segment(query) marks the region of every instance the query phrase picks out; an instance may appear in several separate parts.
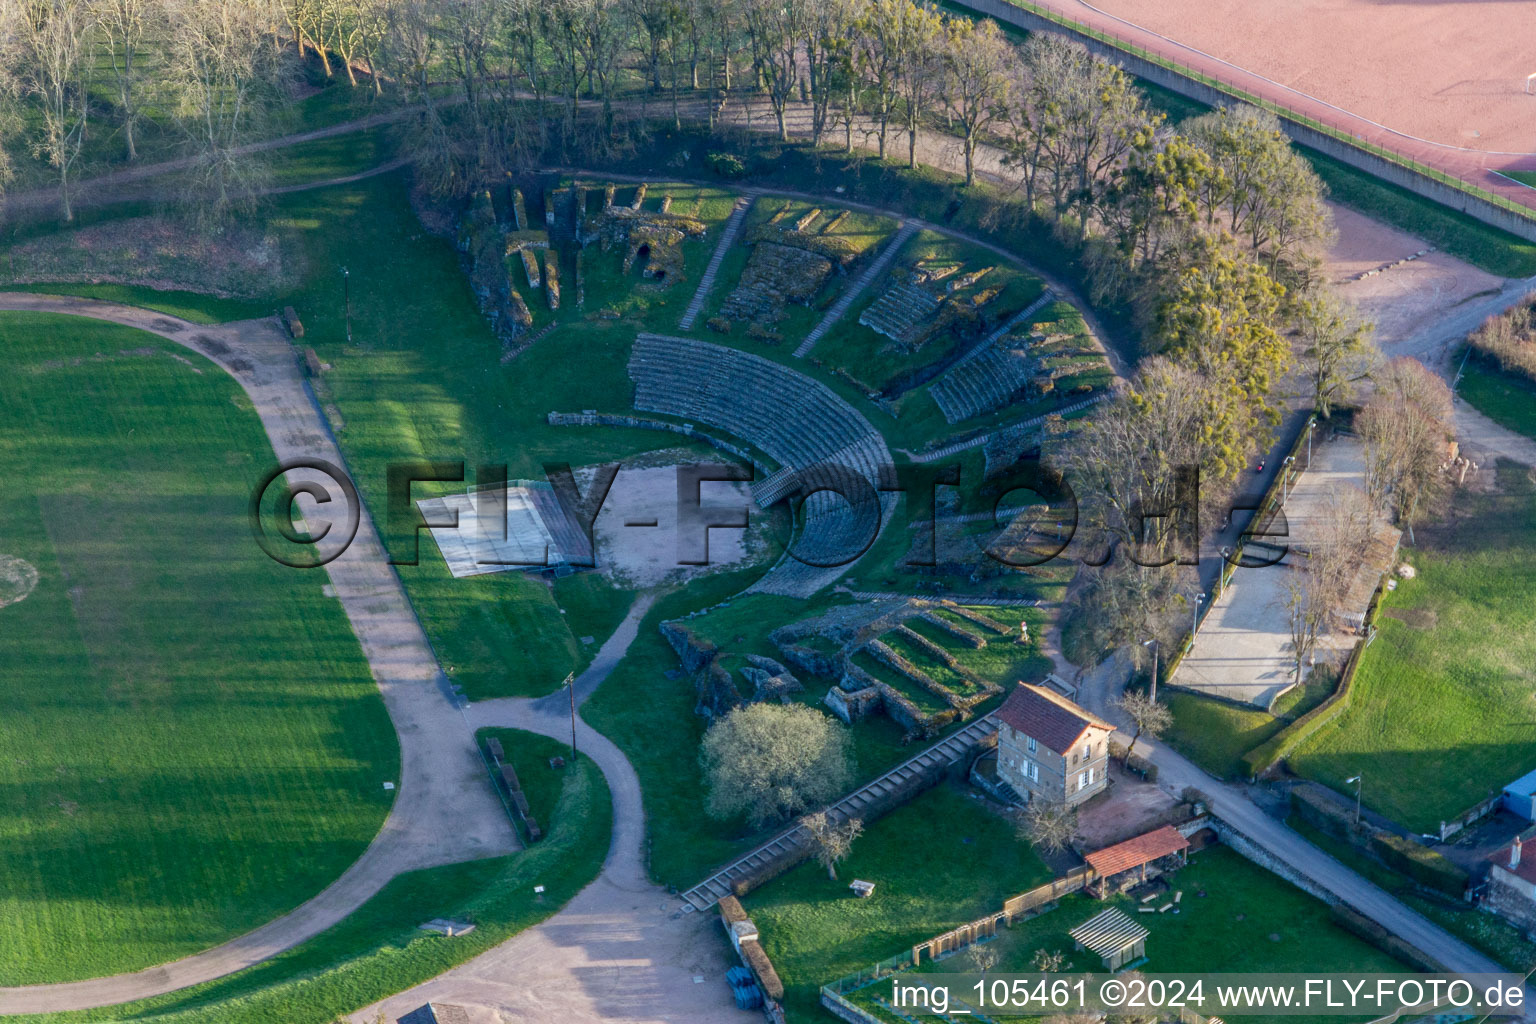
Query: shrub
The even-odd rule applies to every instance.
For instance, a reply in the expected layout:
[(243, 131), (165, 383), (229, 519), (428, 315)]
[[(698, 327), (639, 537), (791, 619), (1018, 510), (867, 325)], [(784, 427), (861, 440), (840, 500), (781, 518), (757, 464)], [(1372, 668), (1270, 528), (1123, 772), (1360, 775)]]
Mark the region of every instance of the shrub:
[(744, 814), (756, 828), (828, 803), (847, 789), (852, 779), (851, 738), (832, 718), (804, 705), (755, 704), (732, 712), (712, 725), (704, 736), (700, 757), (709, 788), (706, 810), (714, 818), (732, 818)]
[(746, 172), (746, 167), (742, 160), (734, 154), (722, 152), (712, 152), (707, 155), (707, 163), (713, 172), (723, 178), (734, 179), (743, 176)]

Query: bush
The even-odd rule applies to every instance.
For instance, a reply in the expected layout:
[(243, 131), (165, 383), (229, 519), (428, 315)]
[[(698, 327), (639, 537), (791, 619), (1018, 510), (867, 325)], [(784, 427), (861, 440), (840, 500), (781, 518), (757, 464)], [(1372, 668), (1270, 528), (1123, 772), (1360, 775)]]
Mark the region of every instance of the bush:
[(742, 160), (734, 154), (722, 152), (712, 152), (707, 155), (707, 163), (711, 170), (722, 178), (733, 179), (741, 177), (746, 173), (746, 167)]
[(1517, 373), (1532, 381), (1536, 381), (1536, 304), (1524, 301), (1506, 312), (1490, 318), (1467, 338), (1474, 351), (1493, 360), (1506, 372)]
[(721, 819), (744, 815), (754, 828), (830, 803), (848, 788), (853, 777), (851, 735), (830, 717), (802, 704), (758, 704), (736, 710), (711, 725), (703, 739), (700, 758), (709, 789), (706, 810), (710, 816)]
[(1352, 820), (1352, 813), (1306, 786), (1292, 788), (1290, 795), (1293, 810), (1305, 821), (1322, 832), (1358, 848), (1386, 866), (1406, 876), (1418, 885), (1433, 889), (1453, 898), (1461, 898), (1469, 881), (1467, 873), (1444, 856), (1412, 840), (1364, 823), (1357, 827)]

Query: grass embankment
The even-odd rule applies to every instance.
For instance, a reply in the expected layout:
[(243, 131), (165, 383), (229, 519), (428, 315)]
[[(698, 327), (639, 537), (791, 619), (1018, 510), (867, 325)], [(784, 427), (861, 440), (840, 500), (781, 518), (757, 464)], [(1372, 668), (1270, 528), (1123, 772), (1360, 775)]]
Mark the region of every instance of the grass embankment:
[[(815, 862), (803, 864), (748, 896), (743, 902), (761, 932), (762, 943), (786, 985), (786, 1006), (794, 1020), (826, 1019), (819, 1007), (819, 987), (828, 981), (891, 956), (917, 942), (995, 910), (1004, 899), (1048, 881), (1051, 873), (1029, 846), (1016, 838), (1012, 824), (989, 810), (966, 791), (946, 784), (927, 792), (879, 821), (870, 823), (833, 881)], [(876, 883), (875, 893), (865, 900), (854, 897), (847, 885), (854, 877)]]
[[(708, 320), (717, 317), (744, 272), (754, 247), (747, 242), (758, 231), (793, 228), (796, 223), (817, 209), (822, 214), (804, 228), (808, 234), (838, 238), (860, 255), (851, 272), (834, 271), (807, 304), (785, 303), (779, 322), (767, 326), (784, 339), (776, 346), (790, 353), (852, 283), (870, 258), (898, 226), (893, 218), (811, 201), (777, 196), (762, 196), (754, 202), (744, 218), (736, 244), (727, 250), (692, 333), (707, 340), (722, 342), (722, 336), (708, 327)], [(734, 323), (731, 332), (748, 345), (763, 348), (771, 346), (747, 338), (748, 323)]]
[[(90, 1022), (152, 1021), (158, 1024), (322, 1024), (435, 976), (551, 916), (597, 875), (609, 848), (612, 820), (610, 796), (602, 775), (593, 762), (584, 758), (576, 769), (566, 773), (545, 839), (525, 852), (401, 875), (343, 922), (314, 939), (253, 968), (227, 978), (153, 1000), (85, 1012), (8, 1018), (20, 1024), (84, 1024)], [(473, 933), (451, 939), (420, 930), (420, 925), (437, 917), (475, 922)], [(544, 740), (519, 732), (505, 739), (509, 752)]]
[(1419, 572), (1383, 598), (1376, 637), (1361, 657), (1349, 708), (1302, 745), (1288, 760), (1296, 772), (1342, 790), (1344, 778), (1364, 772), (1364, 803), (1416, 832), (1430, 832), (1536, 766), (1536, 741), (1528, 727), (1531, 703), (1530, 666), (1536, 662), (1536, 634), (1531, 630), (1528, 596), (1536, 586), (1536, 490), (1525, 468), (1504, 461), (1482, 472), (1498, 474), (1500, 494), (1459, 494), (1447, 521), (1417, 527), (1419, 546), (1403, 553)]
[(1242, 757), (1324, 700), (1336, 687), (1337, 675), (1330, 671), (1316, 671), (1304, 685), (1281, 696), (1275, 703), (1275, 713), (1271, 714), (1255, 707), (1246, 707), (1189, 692), (1165, 689), (1161, 698), (1173, 713), (1173, 724), (1164, 737), (1172, 747), (1215, 776), (1230, 779), (1244, 777)]
[(1490, 362), (1474, 356), (1465, 363), (1456, 393), (1485, 416), (1506, 428), (1536, 439), (1536, 383), (1522, 375), (1505, 371)]
[(0, 661), (0, 921), (0, 985), (59, 981), (135, 970), (197, 952), (272, 919), (314, 895), (342, 873), (372, 840), (391, 803), (383, 784), (399, 777), (398, 745), (366, 662), (340, 606), (320, 592), (324, 577), (288, 569), (268, 559), (251, 539), (246, 503), (275, 457), (260, 422), (237, 384), (204, 357), (151, 334), (76, 317), (6, 312), (0, 319), (9, 382), (0, 395), (0, 438), (9, 480), (0, 497), (0, 553), (29, 563), (38, 573), (35, 590), (0, 611), (6, 654)]

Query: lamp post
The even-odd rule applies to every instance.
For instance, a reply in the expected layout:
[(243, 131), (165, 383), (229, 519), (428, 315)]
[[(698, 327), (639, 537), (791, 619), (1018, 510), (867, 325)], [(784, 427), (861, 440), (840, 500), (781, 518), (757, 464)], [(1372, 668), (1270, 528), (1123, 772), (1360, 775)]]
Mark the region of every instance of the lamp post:
[(1156, 703), (1158, 676), (1158, 639), (1154, 637), (1142, 642), (1143, 647), (1151, 647), (1153, 654), (1153, 659), (1149, 694), (1151, 702)]
[(352, 341), (352, 335), (350, 321), (351, 310), (350, 301), (349, 269), (343, 266), (342, 270), (344, 285), (344, 300), (346, 341), (349, 346)]
[(1317, 421), (1316, 414), (1310, 417), (1307, 427), (1307, 468), (1310, 469), (1312, 458), (1312, 444), (1313, 434)]
[(1201, 606), (1208, 595), (1205, 593), (1201, 593), (1196, 596), (1193, 616), (1191, 640), (1191, 647), (1192, 647), (1197, 633)]
[(574, 672), (569, 672), (562, 684), (568, 689), (571, 724), (571, 760), (574, 767), (578, 756), (576, 737), (576, 706), (574, 690)]
[(1289, 455), (1283, 460), (1282, 467), (1282, 505), (1288, 500), (1288, 484), (1290, 468), (1294, 462), (1294, 455)]
[(1345, 780), (1345, 784), (1355, 784), (1357, 788), (1357, 803), (1355, 817), (1355, 826), (1359, 826), (1361, 814), (1361, 793), (1363, 785), (1363, 773)]

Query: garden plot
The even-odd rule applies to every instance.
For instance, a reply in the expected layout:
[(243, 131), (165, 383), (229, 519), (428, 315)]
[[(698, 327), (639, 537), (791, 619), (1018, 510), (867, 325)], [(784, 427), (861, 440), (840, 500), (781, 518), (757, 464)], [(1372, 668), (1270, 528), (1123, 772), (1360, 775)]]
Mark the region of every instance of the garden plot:
[[(1153, 888), (1154, 898), (1142, 904), (1140, 891), (1100, 901), (1078, 893), (1063, 897), (1055, 907), (1004, 930), (981, 946), (997, 956), (994, 971), (1000, 975), (1037, 972), (1041, 955), (1062, 957), (1061, 971), (1103, 972), (1099, 956), (1077, 948), (1068, 933), (1105, 909), (1116, 906), (1149, 931), (1142, 970), (1149, 972), (1303, 972), (1312, 971), (1409, 972), (1411, 968), (1338, 925), (1326, 904), (1223, 846), (1194, 853), (1187, 866), (1165, 877), (1166, 887)], [(777, 917), (756, 910), (756, 899), (748, 902), (763, 933), (762, 940), (789, 986), (800, 980), (784, 967), (795, 962), (791, 951), (781, 955), (776, 945), (808, 941), (790, 920), (790, 936), (776, 938), (771, 922)], [(843, 996), (884, 1022), (904, 1024), (904, 1019), (890, 1011), (890, 977)], [(930, 974), (979, 973), (967, 952), (960, 952), (899, 974), (904, 981)], [(857, 969), (915, 946), (920, 939), (867, 950)], [(1001, 900), (978, 906), (968, 921), (1000, 908)], [(835, 966), (820, 981), (832, 982)], [(880, 885), (879, 875), (861, 874)], [(926, 939), (944, 931), (937, 927)]]

